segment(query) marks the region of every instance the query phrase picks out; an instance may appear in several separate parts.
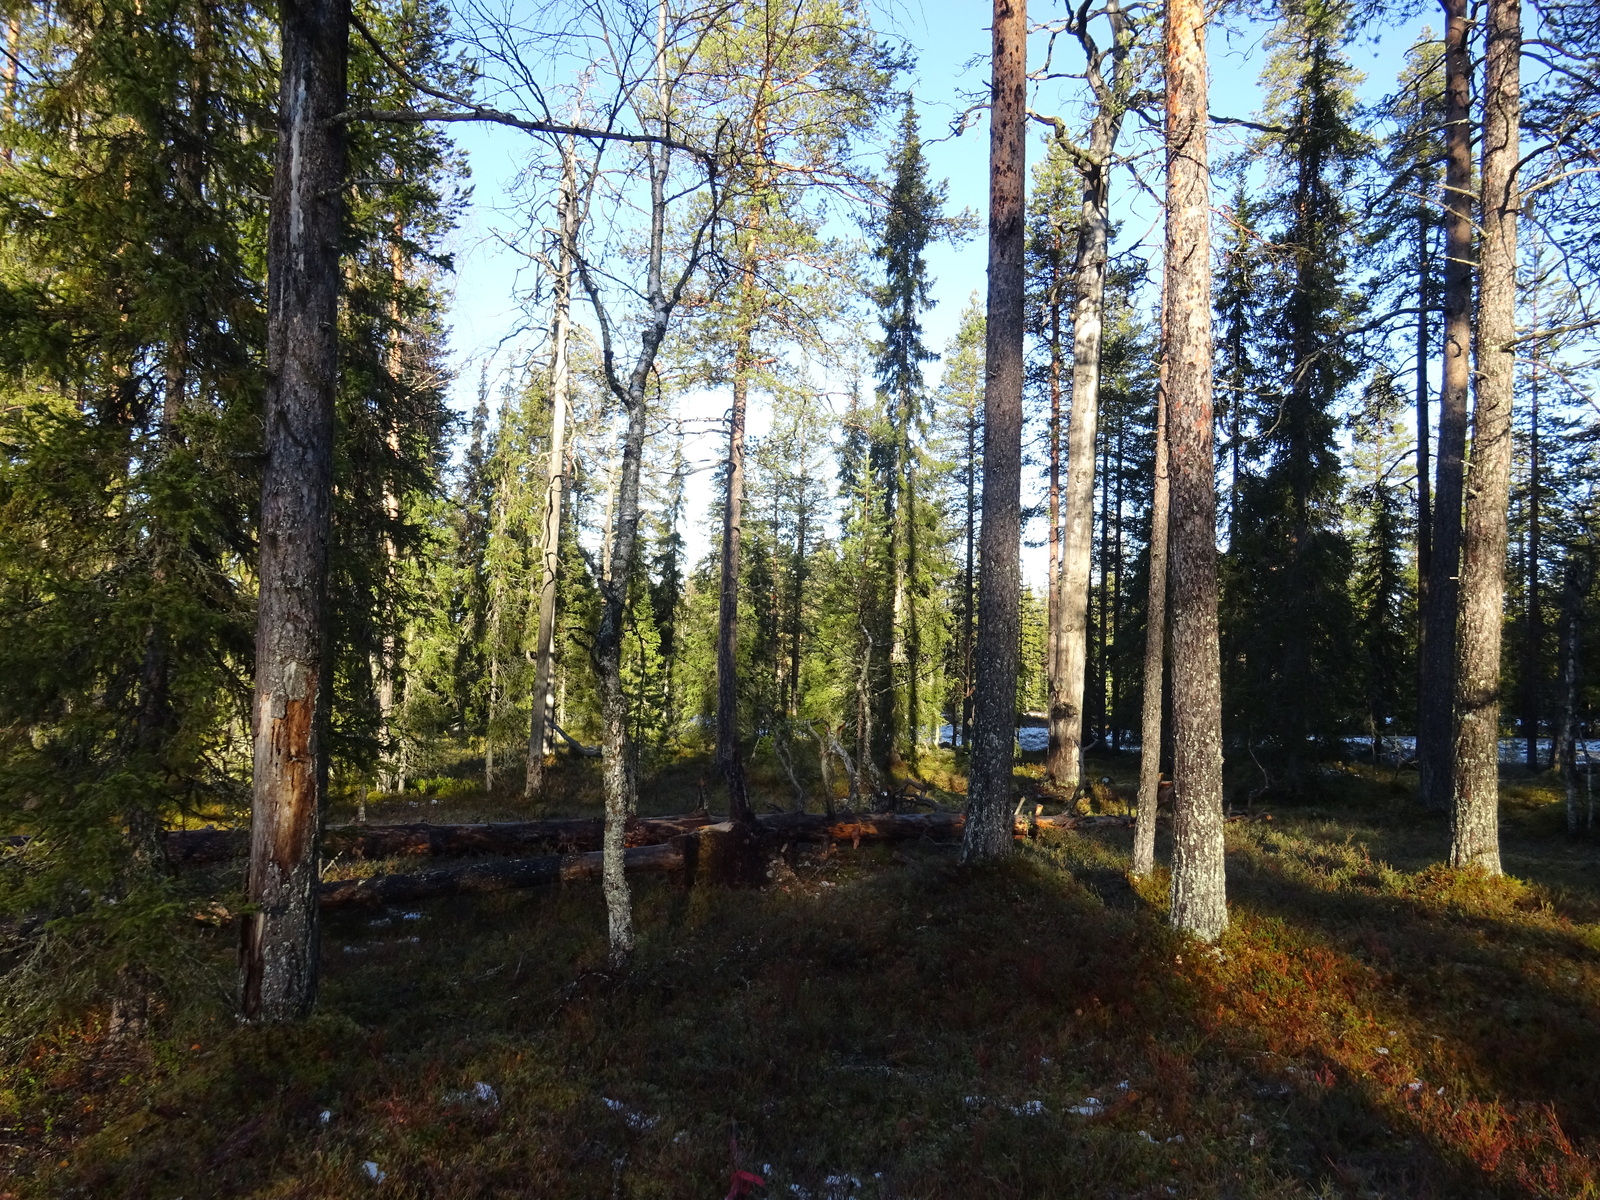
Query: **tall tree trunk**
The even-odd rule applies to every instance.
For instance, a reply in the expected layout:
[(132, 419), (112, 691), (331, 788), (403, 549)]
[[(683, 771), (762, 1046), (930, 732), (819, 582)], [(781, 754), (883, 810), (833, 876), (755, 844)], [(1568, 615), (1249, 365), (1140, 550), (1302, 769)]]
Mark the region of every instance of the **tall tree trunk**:
[[(1537, 771), (1539, 766), (1538, 744), (1544, 635), (1540, 581), (1541, 537), (1541, 460), (1538, 356), (1535, 351), (1530, 372), (1529, 523), (1526, 583), (1525, 638), (1523, 670), (1523, 706), (1522, 721), (1526, 754), (1526, 766), (1531, 771)], [(1533, 326), (1538, 327), (1537, 290), (1534, 291)]]
[(1079, 781), (1084, 731), (1089, 597), (1093, 540), (1093, 522), (1101, 344), (1103, 332), (1104, 286), (1109, 230), (1109, 162), (1083, 170), (1082, 205), (1076, 266), (1073, 320), (1073, 362), (1061, 574), (1060, 631), (1056, 646), (1061, 693), (1052, 698), (1050, 718), (1055, 757), (1048, 770), (1059, 785), (1075, 788)]
[(281, 9), (281, 81), (268, 247), (268, 359), (256, 663), (251, 846), (246, 896), (253, 909), (240, 926), (241, 1014), (248, 1021), (284, 1021), (305, 1017), (315, 1003), (318, 978), (318, 838), (326, 771), (322, 733), (326, 701), (327, 573), (331, 514), (340, 228), (345, 158), (344, 125), (335, 119), (345, 106), (348, 8), (344, 0), (296, 0)]
[[(1062, 543), (1063, 535), (1062, 510), (1062, 390), (1061, 313), (1058, 256), (1051, 255), (1051, 280), (1047, 297), (1050, 319), (1048, 383), (1050, 408), (1049, 437), (1047, 621), (1046, 649), (1048, 718), (1045, 770), (1047, 779), (1060, 786), (1074, 775), (1067, 765), (1064, 737), (1066, 732), (1065, 708), (1060, 699), (1065, 694), (1064, 665), (1061, 651), (1063, 610)], [(1059, 709), (1064, 719), (1056, 719)]]
[(1461, 574), (1459, 668), (1456, 702), (1459, 710), (1450, 862), (1455, 866), (1477, 865), (1497, 875), (1500, 871), (1498, 831), (1498, 744), (1500, 728), (1501, 657), (1514, 386), (1517, 216), (1521, 198), (1516, 178), (1519, 153), (1521, 24), (1519, 0), (1490, 0), (1487, 14), (1482, 161), (1481, 249), (1473, 441)]
[[(1113, 587), (1111, 601), (1112, 633), (1112, 651), (1116, 651), (1118, 638), (1124, 626), (1124, 525), (1125, 503), (1125, 444), (1126, 422), (1125, 417), (1119, 419), (1117, 434), (1114, 528), (1112, 541), (1114, 564)], [(1110, 672), (1110, 722), (1113, 751), (1122, 750), (1122, 732), (1120, 706), (1124, 681), (1118, 660), (1122, 657), (1114, 652)]]
[[(393, 724), (396, 674), (399, 666), (399, 640), (392, 625), (386, 620), (378, 651), (371, 662), (375, 675), (375, 692), (379, 721), (379, 738), (382, 751), (378, 769), (379, 790), (388, 793), (394, 791), (394, 745)], [(389, 250), (391, 293), (389, 305), (390, 331), (385, 353), (385, 370), (393, 386), (400, 386), (404, 370), (404, 341), (401, 292), (405, 279), (405, 260), (402, 250), (404, 226), (397, 214), (391, 228), (393, 238)], [(401, 516), (399, 497), (391, 479), (385, 478), (383, 492), (383, 509), (387, 526), (381, 540), (384, 555), (385, 581), (392, 589), (396, 584), (399, 553), (394, 534)], [(385, 443), (393, 461), (399, 462), (401, 449), (399, 423), (392, 418), (385, 432)]]
[(1124, 69), (1131, 34), (1119, 4), (1112, 0), (1106, 10), (1112, 33), (1110, 80), (1102, 76), (1102, 59), (1081, 17), (1075, 28), (1089, 62), (1087, 78), (1096, 102), (1086, 150), (1071, 145), (1064, 121), (1052, 120), (1058, 142), (1067, 150), (1081, 177), (1080, 217), (1073, 285), (1073, 367), (1060, 573), (1059, 624), (1053, 647), (1048, 774), (1058, 785), (1077, 788), (1086, 714), (1085, 705), (1089, 594), (1093, 539), (1093, 517), (1105, 272), (1110, 229), (1109, 198), (1111, 157), (1120, 131), (1126, 101)]
[(917, 603), (920, 572), (919, 549), (916, 526), (917, 516), (915, 464), (909, 442), (909, 430), (913, 419), (908, 419), (905, 450), (907, 455), (902, 506), (905, 527), (904, 620), (904, 653), (906, 668), (906, 713), (908, 762), (914, 770), (919, 760), (921, 727), (920, 682), (921, 654), (920, 624)]
[(1471, 73), (1466, 0), (1443, 0), (1446, 17), (1445, 40), (1446, 153), (1445, 204), (1446, 259), (1443, 282), (1444, 340), (1432, 540), (1419, 695), (1418, 726), (1419, 793), (1423, 807), (1440, 813), (1449, 809), (1453, 792), (1456, 658), (1463, 485), (1472, 330), (1472, 131), (1470, 123)]
[(541, 562), (535, 666), (524, 794), (526, 800), (535, 799), (542, 787), (553, 695), (551, 681), (563, 497), (565, 484), (565, 433), (570, 394), (569, 351), (571, 284), (578, 213), (575, 149), (570, 138), (563, 148), (563, 171), (558, 209), (559, 249), (554, 282), (550, 392), (552, 415), (545, 502), (541, 522)]
[(961, 617), (962, 692), (959, 717), (961, 745), (970, 755), (973, 719), (974, 663), (976, 601), (977, 498), (977, 415), (975, 409), (968, 412), (966, 434), (966, 503), (965, 510), (963, 590)]
[[(1151, 507), (1151, 527), (1142, 713), (1139, 786), (1132, 867), (1134, 877), (1144, 877), (1154, 872), (1154, 849), (1162, 755), (1162, 720), (1167, 607), (1169, 476), (1167, 421), (1167, 367), (1166, 338), (1163, 332), (1155, 427), (1154, 478)], [(1167, 306), (1163, 305), (1162, 325), (1165, 330)]]
[(1432, 515), (1429, 442), (1431, 422), (1428, 364), (1430, 349), (1430, 240), (1432, 227), (1428, 207), (1433, 180), (1430, 172), (1419, 177), (1419, 190), (1425, 193), (1417, 208), (1417, 307), (1415, 387), (1417, 533), (1416, 538), (1417, 592), (1418, 683), (1422, 685), (1429, 612), (1432, 553)]
[(1211, 278), (1205, 10), (1200, 0), (1169, 0), (1166, 9), (1166, 141), (1167, 187), (1165, 307), (1171, 534), (1170, 561), (1173, 617), (1174, 826), (1171, 898), (1171, 925), (1210, 942), (1227, 927), (1222, 814), (1220, 667), (1218, 635), (1212, 392)]
[(1110, 538), (1111, 532), (1110, 439), (1102, 434), (1099, 479), (1100, 503), (1098, 514), (1100, 543), (1098, 597), (1096, 613), (1096, 662), (1094, 676), (1095, 695), (1091, 712), (1095, 719), (1094, 739), (1102, 743), (1107, 737), (1107, 698), (1109, 669), (1109, 649), (1112, 632), (1110, 624)]
[(1561, 712), (1555, 751), (1565, 790), (1567, 832), (1575, 836), (1584, 827), (1583, 814), (1578, 803), (1577, 742), (1579, 733), (1583, 604), (1592, 580), (1592, 562), (1585, 556), (1569, 553), (1563, 582), (1560, 641), (1560, 682)]
[(1011, 819), (1020, 628), (1020, 496), (1023, 366), (1024, 230), (1027, 17), (1025, 0), (993, 0), (989, 260), (986, 334), (984, 455), (974, 729), (962, 861), (970, 863), (1002, 857), (1012, 852)]
[[(720, 567), (717, 654), (716, 760), (728, 791), (730, 821), (743, 824), (752, 820), (737, 723), (738, 705), (737, 624), (744, 474), (746, 406), (751, 365), (751, 330), (746, 319), (737, 334), (734, 354), (726, 486)], [(753, 249), (747, 248), (745, 276), (746, 305), (751, 301), (747, 291), (754, 286)]]

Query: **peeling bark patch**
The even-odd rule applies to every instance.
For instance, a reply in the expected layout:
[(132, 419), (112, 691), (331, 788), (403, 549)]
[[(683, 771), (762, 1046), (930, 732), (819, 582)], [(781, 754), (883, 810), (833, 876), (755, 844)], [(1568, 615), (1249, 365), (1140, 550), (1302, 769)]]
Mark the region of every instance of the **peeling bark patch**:
[(312, 743), (315, 687), (298, 698), (285, 698), (282, 702), (283, 716), (273, 716), (271, 731), (271, 755), (281, 766), (282, 790), (270, 813), (273, 826), (270, 839), (269, 861), (285, 875), (291, 874), (304, 859), (310, 834), (315, 824), (316, 798), (316, 773)]

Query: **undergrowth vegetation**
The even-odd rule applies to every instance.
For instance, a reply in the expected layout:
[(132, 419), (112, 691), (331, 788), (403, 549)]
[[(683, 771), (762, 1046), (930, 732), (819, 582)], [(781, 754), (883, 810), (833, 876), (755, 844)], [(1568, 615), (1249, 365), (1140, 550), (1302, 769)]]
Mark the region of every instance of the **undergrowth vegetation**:
[[(641, 948), (625, 976), (605, 973), (603, 909), (593, 886), (433, 902), (410, 911), (334, 913), (325, 924), (320, 1013), (302, 1028), (238, 1029), (225, 991), (232, 930), (198, 924), (186, 950), (214, 962), (216, 986), (170, 1008), (142, 1041), (109, 1039), (103, 1021), (65, 1026), (2, 1068), (0, 1196), (722, 1197), (736, 1169), (762, 1176), (755, 1197), (1580, 1197), (1597, 1195), (1600, 1101), (1589, 1079), (1600, 1050), (1600, 901), (1593, 844), (1564, 838), (1556, 795), (1537, 781), (1508, 790), (1503, 806), (1508, 879), (1434, 867), (1447, 833), (1384, 776), (1353, 768), (1330, 777), (1324, 808), (1279, 809), (1227, 827), (1231, 929), (1215, 949), (1182, 940), (1165, 928), (1165, 879), (1129, 884), (1127, 830), (1051, 831), (998, 871), (964, 872), (947, 846), (841, 847), (776, 863), (769, 886), (753, 892), (637, 885)], [(494, 812), (480, 797), (391, 799), (392, 809), (437, 820)], [(699, 785), (691, 769), (655, 810), (677, 807)], [(1108, 758), (1093, 770), (1123, 785), (1131, 766)]]

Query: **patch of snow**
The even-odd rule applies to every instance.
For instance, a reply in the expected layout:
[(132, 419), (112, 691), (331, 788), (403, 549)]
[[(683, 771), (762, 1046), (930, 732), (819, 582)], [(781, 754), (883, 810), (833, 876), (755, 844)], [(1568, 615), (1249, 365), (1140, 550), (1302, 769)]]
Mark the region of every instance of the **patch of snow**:
[(1087, 1117), (1093, 1117), (1098, 1115), (1102, 1112), (1104, 1107), (1097, 1097), (1088, 1096), (1082, 1105), (1070, 1107), (1068, 1111), (1076, 1115)]
[(1032, 1116), (1043, 1115), (1045, 1111), (1042, 1101), (1036, 1100), (1026, 1100), (1020, 1105), (1012, 1106), (1010, 1110), (1014, 1115), (1025, 1116)]
[(382, 1183), (386, 1178), (386, 1172), (380, 1169), (377, 1163), (371, 1160), (363, 1162), (363, 1170), (369, 1180), (375, 1183)]

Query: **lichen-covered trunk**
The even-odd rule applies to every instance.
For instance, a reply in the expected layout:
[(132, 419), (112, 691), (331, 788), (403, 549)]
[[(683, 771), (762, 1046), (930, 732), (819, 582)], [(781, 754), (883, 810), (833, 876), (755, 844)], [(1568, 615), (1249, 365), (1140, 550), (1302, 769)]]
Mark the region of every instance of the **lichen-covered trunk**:
[(334, 119), (345, 104), (348, 8), (344, 0), (300, 0), (282, 5), (280, 99), (268, 247), (268, 346), (255, 692), (251, 846), (246, 895), (253, 910), (241, 923), (241, 1014), (246, 1020), (283, 1021), (305, 1017), (316, 1000), (318, 974), (317, 843), (325, 778), (323, 732), (328, 549), (330, 527), (340, 221), (345, 154), (343, 125)]
[(558, 217), (560, 243), (553, 287), (552, 356), (550, 389), (552, 412), (546, 496), (541, 525), (541, 563), (532, 704), (524, 792), (525, 799), (531, 800), (541, 791), (552, 705), (551, 678), (565, 468), (565, 431), (570, 388), (569, 348), (572, 257), (578, 217), (575, 156), (570, 144), (564, 148), (562, 181)]
[(1218, 636), (1212, 390), (1211, 278), (1205, 10), (1200, 0), (1169, 0), (1166, 10), (1166, 148), (1167, 186), (1165, 303), (1172, 629), (1174, 758), (1174, 823), (1171, 904), (1171, 925), (1210, 942), (1227, 926), (1223, 843), (1220, 666)]
[(1024, 220), (1026, 91), (1026, 0), (994, 0), (992, 35), (990, 206), (980, 569), (973, 736), (962, 860), (969, 863), (1002, 857), (1012, 852), (1011, 817), (1020, 627), (1020, 491), (1023, 370)]
[(1084, 723), (1089, 591), (1092, 555), (1096, 449), (1105, 276), (1109, 225), (1107, 170), (1099, 169), (1085, 173), (1076, 268), (1073, 320), (1073, 362), (1067, 456), (1059, 611), (1060, 627), (1056, 641), (1058, 693), (1051, 697), (1050, 724), (1051, 761), (1046, 769), (1058, 785), (1075, 788), (1079, 781)]
[(1458, 711), (1450, 861), (1455, 866), (1475, 865), (1497, 875), (1501, 869), (1498, 835), (1498, 748), (1501, 706), (1501, 659), (1510, 467), (1512, 460), (1517, 220), (1520, 196), (1515, 175), (1519, 153), (1521, 24), (1519, 0), (1489, 0), (1482, 145), (1482, 188), (1475, 408), (1460, 587), (1460, 633), (1456, 704)]
[(1161, 771), (1162, 713), (1166, 628), (1169, 488), (1166, 419), (1166, 356), (1163, 351), (1157, 401), (1148, 588), (1139, 782), (1132, 867), (1134, 877), (1149, 876), (1155, 868), (1155, 836)]
[(1463, 484), (1472, 329), (1472, 130), (1470, 125), (1471, 73), (1466, 0), (1443, 0), (1446, 18), (1445, 37), (1446, 160), (1444, 221), (1446, 240), (1443, 286), (1444, 334), (1437, 459), (1425, 629), (1422, 644), (1417, 733), (1420, 800), (1425, 809), (1442, 812), (1451, 806), (1453, 789), (1454, 713)]

